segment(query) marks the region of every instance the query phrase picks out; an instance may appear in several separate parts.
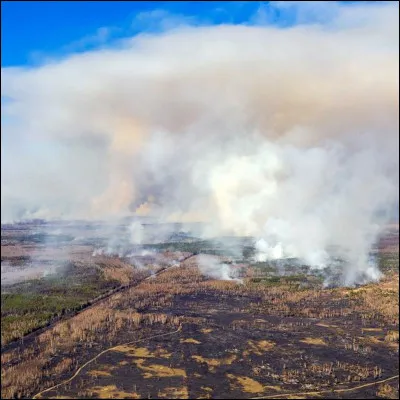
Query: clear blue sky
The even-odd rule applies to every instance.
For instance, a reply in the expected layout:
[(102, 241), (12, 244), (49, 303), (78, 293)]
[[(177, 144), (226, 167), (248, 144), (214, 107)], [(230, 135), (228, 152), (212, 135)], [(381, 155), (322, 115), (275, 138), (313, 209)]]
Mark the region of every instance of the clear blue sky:
[[(193, 1), (189, 2), (137, 1), (100, 1), (96, 2), (82, 1), (2, 1), (1, 26), (2, 41), (1, 52), (1, 66), (21, 65), (29, 63), (31, 54), (36, 52), (47, 53), (57, 52), (60, 48), (95, 33), (101, 27), (115, 26), (121, 29), (117, 34), (122, 36), (133, 30), (132, 22), (139, 13), (161, 9), (173, 14), (192, 16), (207, 16), (218, 7), (227, 8), (223, 2), (213, 2)], [(248, 9), (254, 9), (259, 6), (258, 2), (244, 4), (240, 4), (241, 12), (235, 16), (235, 5), (229, 4), (229, 13), (220, 12), (213, 15), (213, 22), (228, 22), (231, 18), (238, 19), (231, 22), (239, 22), (247, 17)]]
[[(222, 23), (246, 23), (261, 5), (267, 11), (269, 23), (275, 23), (283, 25), (290, 25), (294, 20), (294, 15), (289, 9), (284, 11), (269, 7), (268, 2), (226, 2), (188, 1), (184, 2), (170, 1), (93, 1), (1, 1), (1, 67), (31, 64), (35, 62), (35, 56), (46, 55), (58, 55), (64, 52), (87, 50), (99, 44), (90, 40), (81, 41), (84, 38), (93, 37), (99, 28), (106, 27), (114, 27), (107, 40), (139, 33), (144, 27), (136, 20), (138, 15), (156, 10), (163, 10), (172, 15), (192, 17), (198, 22), (217, 24)], [(355, 2), (339, 2), (349, 4)]]

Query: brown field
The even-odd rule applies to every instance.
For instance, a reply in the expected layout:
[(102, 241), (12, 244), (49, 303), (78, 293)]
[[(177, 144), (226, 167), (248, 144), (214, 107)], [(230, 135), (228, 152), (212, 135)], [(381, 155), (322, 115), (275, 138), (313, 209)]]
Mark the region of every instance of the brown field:
[(384, 398), (398, 398), (399, 292), (398, 270), (389, 270), (380, 282), (356, 288), (300, 288), (289, 281), (282, 280), (275, 285), (265, 285), (246, 278), (242, 284), (232, 281), (216, 281), (200, 274), (196, 257), (191, 257), (177, 266), (114, 294), (73, 316), (60, 321), (44, 331), (17, 342), (2, 351), (2, 398), (209, 398), (356, 398), (361, 399)]

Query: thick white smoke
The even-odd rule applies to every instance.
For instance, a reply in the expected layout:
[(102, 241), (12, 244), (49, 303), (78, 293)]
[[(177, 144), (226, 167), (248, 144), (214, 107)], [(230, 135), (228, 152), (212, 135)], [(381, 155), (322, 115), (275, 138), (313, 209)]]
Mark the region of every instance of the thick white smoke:
[[(2, 131), (2, 221), (31, 217), (99, 218), (114, 217), (133, 212), (139, 215), (156, 215), (164, 220), (207, 221), (210, 235), (227, 234), (251, 235), (258, 238), (258, 258), (298, 257), (315, 266), (324, 266), (333, 254), (348, 260), (345, 283), (378, 277), (377, 271), (368, 265), (368, 251), (385, 222), (381, 212), (398, 203), (398, 113), (398, 2), (371, 6), (338, 7), (336, 15), (328, 25), (301, 25), (285, 29), (266, 26), (187, 27), (152, 36), (139, 36), (119, 43), (117, 47), (77, 54), (33, 68), (2, 68)], [(133, 241), (140, 241), (140, 230), (132, 230)]]
[(241, 282), (236, 277), (235, 271), (231, 267), (231, 266), (227, 264), (222, 262), (216, 257), (209, 255), (203, 254), (197, 255), (197, 260), (200, 271), (205, 275), (215, 279), (226, 280), (235, 280)]

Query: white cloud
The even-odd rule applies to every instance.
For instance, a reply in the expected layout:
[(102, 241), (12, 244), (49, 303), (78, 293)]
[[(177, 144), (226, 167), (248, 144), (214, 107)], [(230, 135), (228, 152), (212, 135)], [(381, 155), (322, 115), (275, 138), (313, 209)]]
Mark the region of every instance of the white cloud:
[(100, 46), (106, 44), (110, 40), (111, 36), (114, 32), (119, 29), (115, 27), (102, 27), (97, 29), (95, 33), (91, 35), (88, 35), (79, 40), (75, 41), (64, 47), (64, 52), (71, 52), (75, 51), (84, 50), (91, 46)]
[(196, 18), (193, 16), (187, 16), (187, 15), (171, 13), (165, 10), (160, 9), (156, 9), (151, 11), (142, 12), (136, 15), (133, 20), (131, 26), (134, 31), (145, 32), (164, 31), (177, 28), (183, 26), (192, 25), (196, 23)]

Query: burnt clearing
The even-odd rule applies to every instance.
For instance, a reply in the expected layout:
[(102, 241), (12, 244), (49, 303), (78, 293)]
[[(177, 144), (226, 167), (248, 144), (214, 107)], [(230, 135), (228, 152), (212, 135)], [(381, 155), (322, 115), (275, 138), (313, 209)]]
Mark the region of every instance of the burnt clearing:
[[(389, 281), (363, 289), (334, 289), (291, 293), (284, 286), (266, 290), (251, 283), (240, 285), (234, 283), (208, 280), (200, 276), (192, 265), (166, 272), (158, 277), (110, 298), (101, 307), (88, 310), (39, 336), (35, 342), (3, 356), (5, 372), (3, 382), (11, 384), (15, 378), (7, 374), (19, 371), (33, 365), (45, 371), (37, 371), (38, 375), (18, 396), (27, 397), (71, 377), (86, 362), (101, 352), (115, 346), (82, 369), (74, 379), (38, 396), (44, 398), (59, 396), (66, 398), (163, 398), (236, 398), (250, 398), (256, 396), (343, 388), (360, 383), (383, 379), (397, 374), (398, 341), (396, 315), (389, 310), (383, 313), (367, 306), (369, 297), (381, 292), (389, 294), (396, 283)], [(377, 388), (367, 387), (356, 392), (334, 393), (324, 398), (376, 398)], [(63, 371), (60, 366), (65, 364), (67, 359), (71, 362)], [(128, 345), (123, 344), (140, 339), (144, 341)], [(175, 333), (158, 338), (154, 335)]]
[[(242, 282), (213, 280), (200, 273), (197, 257), (179, 253), (165, 253), (172, 261), (181, 256), (179, 263), (155, 276), (112, 294), (74, 315), (54, 323), (46, 329), (2, 348), (2, 398), (258, 398), (398, 398), (398, 348), (399, 344), (398, 275), (398, 251), (393, 250), (395, 243), (390, 239), (390, 251), (383, 245), (381, 261), (386, 276), (379, 282), (353, 288), (324, 288), (320, 279), (303, 270), (288, 271), (284, 274), (275, 274), (270, 265), (243, 265)], [(98, 269), (112, 272), (112, 277), (125, 261), (105, 256), (97, 256)], [(85, 263), (78, 264), (76, 274), (82, 273)], [(31, 293), (41, 294), (38, 284)]]

